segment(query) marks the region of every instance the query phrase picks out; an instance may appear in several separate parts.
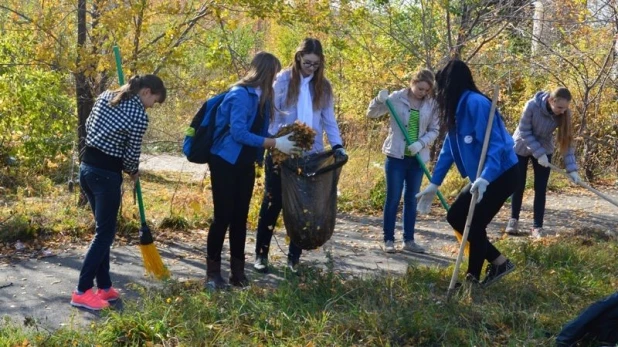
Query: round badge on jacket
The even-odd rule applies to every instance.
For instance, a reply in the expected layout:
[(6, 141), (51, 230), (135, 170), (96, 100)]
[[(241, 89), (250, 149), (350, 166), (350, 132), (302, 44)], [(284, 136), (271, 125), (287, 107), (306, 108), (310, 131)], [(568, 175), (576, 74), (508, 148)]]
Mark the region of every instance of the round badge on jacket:
[(467, 144), (471, 144), (473, 141), (473, 137), (470, 135), (468, 135), (464, 137), (464, 142)]

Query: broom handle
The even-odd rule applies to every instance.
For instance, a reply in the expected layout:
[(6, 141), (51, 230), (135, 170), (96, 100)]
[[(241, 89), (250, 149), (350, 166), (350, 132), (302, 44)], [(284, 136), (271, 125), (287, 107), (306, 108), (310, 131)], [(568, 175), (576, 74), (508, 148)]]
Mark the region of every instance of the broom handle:
[[(463, 235), (462, 236), (462, 240), (455, 265), (447, 293), (447, 297), (450, 297), (450, 295), (455, 286), (458, 275), (459, 269), (463, 256), (475, 209), (476, 204), (476, 200), (478, 196), (478, 191), (475, 191), (472, 195)], [(489, 141), (492, 129), (493, 122), (495, 114), (499, 90), (497, 84), (494, 88), (491, 106), (482, 149), (476, 176), (477, 178), (481, 175), (484, 165)]]
[[(618, 207), (618, 201), (615, 200), (609, 196), (593, 188), (587, 184), (581, 181), (577, 183), (577, 184), (581, 186), (600, 197), (610, 203)], [(569, 174), (564, 170), (561, 169), (553, 164), (550, 163), (549, 165), (551, 169), (557, 172), (562, 174), (568, 178), (570, 178)]]
[(145, 211), (143, 201), (141, 189), (141, 185), (138, 177), (135, 182), (135, 187), (139, 210), (141, 223), (142, 225), (146, 225)]
[[(142, 195), (141, 190), (141, 185), (138, 177), (135, 182), (135, 192), (137, 197), (140, 216), (141, 224), (146, 225), (145, 211), (144, 208)], [(114, 45), (113, 48), (119, 83), (120, 86), (124, 85), (124, 75), (122, 67), (122, 62), (119, 47), (116, 45)]]
[(116, 65), (118, 77), (120, 86), (124, 85), (124, 75), (122, 67), (121, 57), (120, 53), (119, 48), (117, 45), (113, 45), (113, 50), (115, 58)]
[[(397, 116), (395, 111), (389, 99), (388, 98), (385, 102), (391, 116), (396, 122), (403, 135), (408, 146), (412, 144), (412, 142), (408, 134), (400, 120)], [(418, 153), (414, 155), (416, 159), (423, 171), (428, 180), (431, 180), (431, 175), (419, 154)], [(438, 191), (437, 195), (442, 205), (447, 212), (450, 209), (444, 197), (440, 191)]]

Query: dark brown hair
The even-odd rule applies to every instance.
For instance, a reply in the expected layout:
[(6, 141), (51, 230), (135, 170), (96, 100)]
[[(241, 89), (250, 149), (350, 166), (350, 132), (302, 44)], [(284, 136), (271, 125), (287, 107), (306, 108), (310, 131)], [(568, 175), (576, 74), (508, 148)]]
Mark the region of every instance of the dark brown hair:
[(312, 103), (314, 110), (325, 108), (331, 102), (332, 96), (332, 88), (330, 82), (324, 77), (325, 58), (323, 52), (322, 46), (319, 40), (312, 38), (305, 38), (300, 44), (297, 49), (294, 56), (294, 60), (291, 65), (291, 79), (288, 88), (286, 99), (286, 106), (291, 106), (297, 102), (299, 93), (301, 77), (301, 58), (305, 55), (310, 54), (314, 54), (318, 56), (320, 60), (320, 66), (314, 71), (314, 75), (310, 83), (313, 86), (314, 92)]
[(166, 98), (166, 89), (162, 80), (158, 76), (150, 74), (142, 76), (138, 75), (131, 77), (128, 83), (113, 91), (115, 95), (110, 102), (110, 106), (116, 106), (123, 101), (128, 100), (137, 95), (143, 88), (150, 88), (151, 93), (159, 96), (158, 103), (163, 103)]

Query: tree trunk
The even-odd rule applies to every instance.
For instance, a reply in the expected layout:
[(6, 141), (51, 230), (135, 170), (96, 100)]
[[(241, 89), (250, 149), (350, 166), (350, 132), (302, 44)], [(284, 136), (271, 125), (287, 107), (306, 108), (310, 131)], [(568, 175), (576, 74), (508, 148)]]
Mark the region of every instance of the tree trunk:
[[(93, 98), (90, 86), (89, 86), (87, 77), (84, 73), (84, 69), (80, 67), (82, 50), (85, 45), (87, 37), (86, 20), (86, 0), (79, 0), (77, 14), (78, 18), (77, 47), (77, 53), (76, 64), (77, 68), (75, 74), (76, 99), (78, 120), (77, 128), (78, 142), (78, 158), (81, 163), (85, 146), (86, 132), (85, 124), (93, 106)], [(86, 199), (80, 188), (80, 197), (78, 201), (78, 205), (82, 206), (86, 204)]]

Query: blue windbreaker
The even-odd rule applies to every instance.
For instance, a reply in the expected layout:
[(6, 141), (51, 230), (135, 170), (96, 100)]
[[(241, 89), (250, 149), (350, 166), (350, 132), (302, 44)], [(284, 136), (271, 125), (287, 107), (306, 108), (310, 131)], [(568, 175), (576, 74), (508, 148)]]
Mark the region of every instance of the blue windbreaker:
[[(475, 181), (483, 145), (484, 139), (491, 103), (484, 95), (470, 91), (466, 91), (461, 95), (456, 111), (456, 125), (447, 135), (436, 164), (431, 182), (437, 185), (441, 185), (450, 167), (455, 163), (462, 177), (468, 177), (471, 182)], [(497, 110), (494, 118), (485, 161), (482, 171), (480, 176), (491, 183), (519, 161), (513, 149), (514, 142)]]

